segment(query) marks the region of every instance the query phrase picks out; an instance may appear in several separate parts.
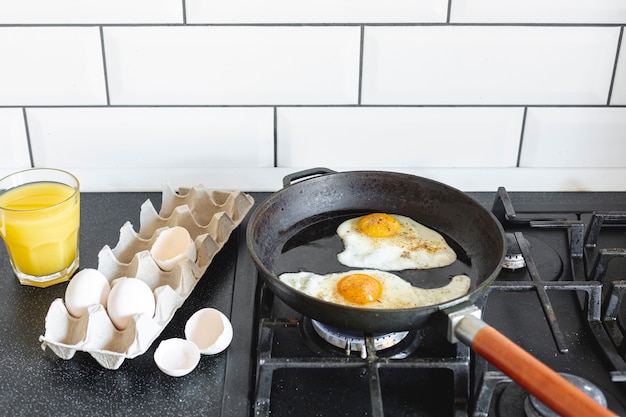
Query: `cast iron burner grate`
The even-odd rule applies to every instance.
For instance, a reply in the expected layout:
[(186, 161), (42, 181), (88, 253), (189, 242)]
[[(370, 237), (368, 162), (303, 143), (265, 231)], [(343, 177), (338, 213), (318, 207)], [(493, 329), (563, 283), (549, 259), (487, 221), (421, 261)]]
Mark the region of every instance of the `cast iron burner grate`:
[[(603, 284), (603, 305), (601, 319), (603, 326), (594, 323), (595, 329), (594, 334), (607, 360), (612, 368), (611, 373), (612, 380), (616, 382), (626, 382), (626, 363), (624, 359), (626, 352), (626, 345), (624, 333), (626, 319), (623, 315), (622, 306), (626, 292), (626, 275), (616, 280), (607, 275), (612, 263), (626, 262), (626, 247), (600, 247), (599, 241), (603, 227), (619, 227), (626, 228), (626, 212), (594, 212), (589, 222), (582, 249), (578, 248), (583, 254), (581, 263), (579, 255), (576, 264), (575, 279), (588, 279)], [(626, 245), (626, 241), (621, 243)]]
[[(254, 416), (266, 416), (278, 414), (272, 408), (272, 391), (275, 385), (276, 374), (285, 370), (294, 370), (294, 377), (287, 377), (283, 379), (297, 378), (299, 370), (359, 370), (356, 378), (366, 379), (368, 395), (366, 401), (370, 402), (364, 413), (376, 417), (387, 415), (383, 409), (384, 391), (395, 391), (390, 388), (385, 388), (381, 374), (391, 371), (400, 375), (404, 372), (437, 372), (446, 377), (423, 378), (427, 380), (446, 379), (440, 383), (448, 392), (445, 396), (446, 402), (432, 406), (440, 408), (427, 415), (447, 415), (462, 416), (466, 414), (470, 383), (470, 352), (468, 347), (460, 344), (450, 344), (436, 332), (420, 331), (411, 331), (397, 343), (390, 347), (381, 349), (376, 346), (379, 335), (363, 334), (364, 350), (350, 353), (344, 351), (322, 340), (312, 327), (311, 319), (304, 317), (290, 318), (272, 317), (275, 303), (280, 303), (268, 288), (262, 287), (260, 298), (262, 317), (259, 328), (256, 391), (254, 406)], [(281, 333), (291, 331), (292, 335), (297, 335), (305, 343), (296, 343), (307, 346), (308, 352), (286, 352), (280, 338), (289, 339)], [(343, 393), (336, 393), (338, 402), (342, 402)], [(282, 403), (278, 410), (284, 411), (287, 406)], [(442, 414), (440, 410), (449, 408), (449, 413)], [(330, 384), (321, 378), (318, 384)], [(345, 386), (346, 391), (355, 387)], [(292, 337), (288, 344), (296, 342)], [(391, 415), (402, 415), (395, 412)], [(303, 415), (301, 411), (295, 414)]]
[[(561, 282), (556, 285), (544, 283), (537, 287), (542, 306), (550, 323), (557, 346), (561, 352), (568, 352), (544, 289), (583, 291), (587, 293), (587, 301), (579, 295), (581, 306), (587, 313), (587, 319), (594, 336), (611, 368), (611, 379), (615, 382), (626, 382), (626, 364), (624, 357), (626, 353), (625, 318), (620, 315), (622, 303), (626, 294), (626, 281), (622, 279), (618, 280), (609, 280), (606, 275), (611, 263), (626, 259), (626, 247), (600, 247), (599, 241), (603, 227), (626, 227), (626, 212), (618, 211), (593, 211), (588, 222), (581, 219), (576, 220), (532, 218), (519, 218), (505, 189), (500, 187), (493, 208), (493, 212), (503, 224), (526, 224), (534, 228), (568, 229), (572, 281)], [(528, 266), (535, 283), (540, 282), (531, 265)], [(529, 250), (522, 250), (525, 259), (531, 259)], [(626, 245), (622, 240), (621, 245)]]
[[(626, 258), (626, 248), (601, 248), (598, 242), (602, 227), (626, 227), (626, 212), (593, 212), (589, 220), (560, 218), (531, 217), (518, 217), (505, 189), (500, 187), (492, 211), (503, 225), (560, 230), (567, 230), (571, 280), (557, 281), (544, 281), (538, 272), (527, 241), (519, 231), (513, 235), (519, 245), (524, 264), (528, 267), (531, 280), (518, 282), (497, 281), (490, 287), (485, 300), (495, 291), (536, 291), (552, 333), (557, 350), (562, 354), (567, 354), (569, 350), (548, 294), (554, 291), (573, 291), (577, 294), (580, 307), (585, 314), (588, 327), (610, 368), (609, 373), (611, 382), (626, 382), (626, 363), (624, 359), (626, 345), (621, 305), (626, 293), (626, 281), (608, 279), (606, 274), (612, 261)], [(476, 369), (482, 369), (482, 374), (475, 398), (473, 417), (528, 415), (520, 411), (528, 408), (529, 400), (522, 389), (501, 372), (487, 370), (489, 366), (484, 360), (477, 358)], [(619, 401), (612, 399), (612, 407), (619, 407)], [(518, 263), (523, 261), (515, 259)]]

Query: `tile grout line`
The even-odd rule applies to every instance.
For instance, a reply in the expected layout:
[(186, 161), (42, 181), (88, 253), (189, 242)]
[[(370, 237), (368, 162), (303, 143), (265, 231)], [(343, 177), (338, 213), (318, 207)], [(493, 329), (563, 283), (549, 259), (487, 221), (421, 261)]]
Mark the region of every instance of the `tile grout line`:
[(527, 118), (527, 115), (528, 107), (524, 107), (522, 118), (521, 128), (518, 148), (517, 155), (516, 168), (520, 168), (521, 155), (522, 155), (524, 137)]
[(359, 55), (358, 81), (357, 104), (359, 107), (362, 103), (362, 96), (363, 74), (363, 69), (364, 47), (364, 41), (365, 27), (361, 25), (360, 32), (360, 48)]
[(273, 110), (273, 145), (274, 147), (273, 152), (273, 156), (274, 160), (273, 163), (273, 167), (276, 168), (278, 167), (278, 134), (277, 119), (277, 115), (278, 107), (274, 105)]
[[(165, 104), (144, 103), (140, 104), (85, 104), (23, 105), (29, 108), (56, 108), (60, 109), (69, 108), (275, 108), (279, 107), (288, 108), (626, 108), (626, 104), (618, 104), (614, 105), (604, 104), (531, 104), (524, 103), (514, 104), (282, 104), (278, 103), (258, 104)], [(0, 105), (0, 109), (20, 107), (20, 104), (14, 105)]]
[(31, 167), (33, 168), (36, 166), (34, 165), (33, 148), (31, 142), (29, 127), (28, 119), (27, 114), (26, 107), (22, 107), (22, 112), (23, 116), (24, 126), (28, 151), (30, 162)]
[(613, 92), (614, 84), (617, 72), (619, 61), (621, 45), (624, 31), (624, 27), (621, 27), (620, 32), (618, 37), (618, 41), (616, 46), (616, 50), (614, 64), (611, 78), (609, 88), (606, 105), (610, 107)]
[(99, 26), (99, 31), (101, 48), (102, 60), (103, 70), (104, 82), (106, 98), (106, 106), (110, 106), (110, 95), (109, 90), (108, 75), (106, 57), (104, 38), (103, 30), (103, 26)]
[(550, 22), (450, 22), (451, 7), (446, 21), (436, 22), (351, 22), (329, 23), (215, 23), (187, 23), (186, 21), (173, 23), (29, 23), (1, 23), (0, 28), (15, 27), (92, 27), (96, 26), (107, 27), (221, 27), (358, 27), (362, 26), (383, 27), (417, 27), (428, 26), (435, 27), (439, 26), (464, 27), (482, 26), (487, 27), (562, 27), (567, 28), (610, 27), (623, 28), (623, 23), (572, 23)]

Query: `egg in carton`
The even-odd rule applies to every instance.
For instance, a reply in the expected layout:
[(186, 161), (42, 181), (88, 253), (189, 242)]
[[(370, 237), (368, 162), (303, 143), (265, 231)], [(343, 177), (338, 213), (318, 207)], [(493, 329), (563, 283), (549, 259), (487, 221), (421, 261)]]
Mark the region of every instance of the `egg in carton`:
[[(208, 189), (201, 185), (190, 188), (180, 188), (177, 193), (168, 185), (163, 185), (161, 210), (157, 212), (149, 199), (141, 205), (139, 232), (135, 231), (131, 223), (127, 221), (120, 229), (119, 240), (115, 247), (104, 246), (98, 254), (98, 269), (113, 286), (116, 280), (125, 277), (134, 277), (143, 281), (152, 289), (156, 304), (154, 316), (136, 314), (124, 330), (119, 330), (113, 323), (104, 306), (100, 304), (91, 305), (79, 318), (70, 314), (63, 299), (56, 299), (51, 304), (45, 320), (45, 334), (39, 338), (44, 350), (48, 347), (58, 356), (64, 359), (71, 359), (77, 351), (88, 352), (99, 364), (108, 369), (118, 369), (126, 359), (130, 359), (145, 353), (182, 305), (204, 273), (214, 257), (228, 240), (231, 233), (241, 222), (254, 203), (253, 197), (239, 191), (231, 192)], [(187, 257), (177, 257), (173, 265), (162, 269), (149, 251), (163, 232), (178, 226), (187, 230), (195, 246), (195, 262)]]

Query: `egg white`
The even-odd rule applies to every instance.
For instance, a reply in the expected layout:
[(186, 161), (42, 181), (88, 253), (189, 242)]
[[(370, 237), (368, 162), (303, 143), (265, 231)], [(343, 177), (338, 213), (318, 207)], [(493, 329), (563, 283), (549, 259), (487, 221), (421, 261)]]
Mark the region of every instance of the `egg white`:
[(450, 265), (457, 259), (457, 255), (447, 243), (441, 234), (407, 217), (395, 214), (391, 214), (401, 225), (399, 232), (389, 237), (370, 237), (358, 229), (358, 222), (362, 217), (352, 218), (341, 223), (337, 229), (337, 233), (344, 243), (344, 250), (337, 255), (338, 262), (349, 267), (364, 268), (372, 268), (390, 271), (397, 271), (409, 269), (422, 269), (435, 268)]
[[(465, 275), (454, 276), (448, 284), (442, 287), (429, 289), (415, 287), (403, 279), (391, 273), (377, 270), (355, 270), (353, 271), (321, 275), (310, 272), (284, 273), (278, 277), (281, 281), (301, 292), (308, 295), (328, 302), (355, 307), (382, 309), (398, 309), (422, 307), (444, 303), (465, 295), (470, 290), (471, 279)], [(382, 284), (383, 288), (382, 295), (378, 300), (365, 304), (356, 304), (345, 299), (337, 290), (337, 283), (346, 276), (353, 274), (364, 274), (372, 276)]]

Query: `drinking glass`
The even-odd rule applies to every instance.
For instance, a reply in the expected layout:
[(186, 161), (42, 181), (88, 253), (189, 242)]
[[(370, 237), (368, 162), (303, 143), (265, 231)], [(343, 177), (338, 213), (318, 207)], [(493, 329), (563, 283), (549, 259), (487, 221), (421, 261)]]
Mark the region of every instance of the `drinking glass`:
[(46, 287), (69, 280), (79, 266), (79, 249), (80, 199), (79, 182), (75, 176), (63, 170), (48, 168), (33, 168), (8, 175), (0, 180), (0, 235), (4, 241), (14, 273), (21, 284), (39, 287)]

